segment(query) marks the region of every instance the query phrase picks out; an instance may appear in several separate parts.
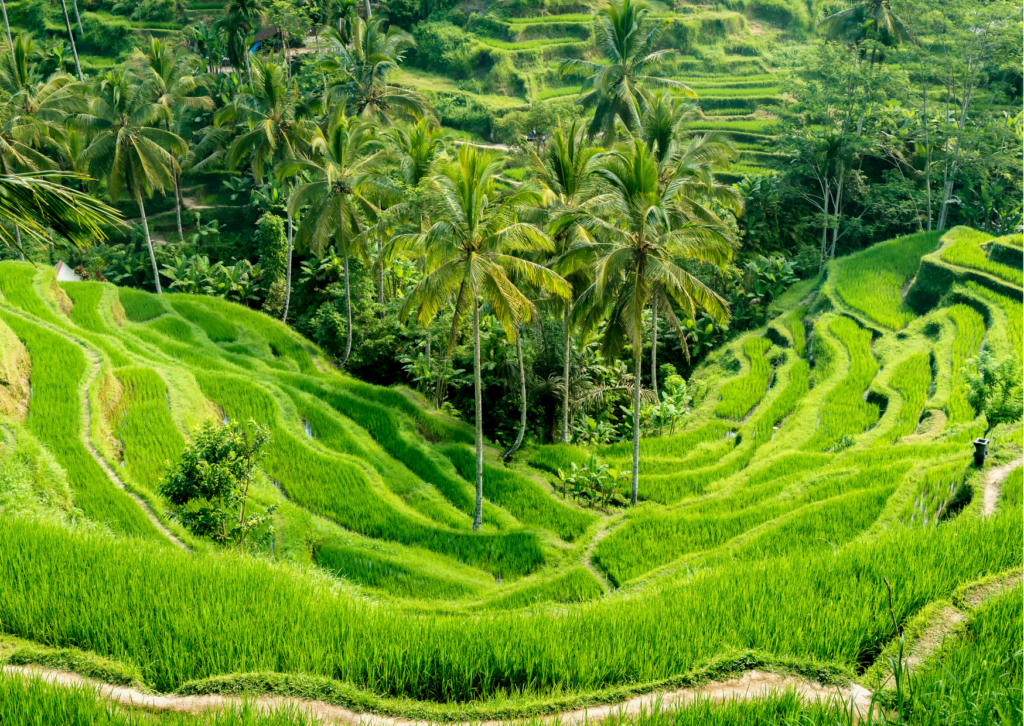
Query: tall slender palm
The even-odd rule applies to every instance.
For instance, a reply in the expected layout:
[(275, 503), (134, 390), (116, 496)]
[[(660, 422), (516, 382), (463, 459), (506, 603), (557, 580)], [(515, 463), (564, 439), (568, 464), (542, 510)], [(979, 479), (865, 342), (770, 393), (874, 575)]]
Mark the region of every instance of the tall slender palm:
[(465, 145), (460, 148), (457, 159), (440, 170), (431, 180), (435, 210), (431, 218), (436, 220), (420, 239), (427, 258), (428, 272), (409, 294), (403, 312), (407, 314), (416, 309), (420, 324), (426, 324), (454, 298), (456, 318), (468, 312), (472, 315), (474, 362), (476, 473), (476, 504), (472, 529), (478, 530), (482, 524), (483, 420), (480, 356), (480, 305), (487, 302), (510, 340), (516, 340), (520, 323), (533, 320), (537, 309), (516, 285), (516, 281), (524, 281), (546, 292), (563, 297), (571, 296), (571, 286), (556, 273), (539, 264), (517, 257), (517, 253), (550, 252), (553, 248), (550, 238), (536, 226), (519, 220), (518, 211), (522, 206), (535, 204), (539, 198), (535, 192), (521, 189), (499, 199), (495, 187), (495, 179), (501, 172), (504, 160), (478, 151), (474, 146)]
[(9, 20), (7, 13), (5, 0), (0, 0), (0, 10), (2, 10), (9, 50), (13, 51), (14, 44), (13, 43)]
[(61, 4), (67, 32), (72, 51), (74, 58), (77, 74), (79, 82), (84, 82), (84, 77), (82, 73), (81, 67), (73, 33), (72, 31), (65, 0), (61, 0)]
[(357, 117), (346, 117), (344, 106), (338, 106), (326, 119), (311, 143), (310, 158), (286, 160), (278, 165), (276, 171), (280, 179), (303, 173), (313, 177), (312, 181), (297, 186), (289, 201), (288, 210), (292, 215), (307, 206), (294, 239), (299, 249), (308, 248), (316, 255), (321, 255), (334, 240), (342, 258), (346, 308), (346, 348), (341, 364), (346, 365), (352, 349), (352, 316), (349, 259), (355, 254), (366, 256), (365, 218), (374, 218), (379, 210), (373, 201), (382, 187), (381, 174), (386, 158), (382, 142), (378, 138), (373, 124)]
[[(236, 122), (242, 131), (229, 148), (226, 159), (229, 168), (234, 169), (246, 161), (250, 164), (257, 182), (262, 182), (265, 171), (280, 161), (294, 159), (308, 152), (310, 138), (316, 129), (315, 125), (307, 116), (308, 109), (300, 102), (299, 91), (295, 83), (286, 79), (283, 69), (272, 62), (256, 59), (253, 63), (252, 73), (253, 79), (250, 90), (239, 94), (232, 103), (219, 110), (213, 119), (218, 126), (228, 122)], [(290, 302), (293, 241), (293, 218), (289, 210), (287, 221), (288, 250), (287, 259), (285, 302), (282, 319), (286, 321)]]
[(62, 72), (57, 72), (44, 81), (40, 76), (38, 67), (32, 60), (37, 53), (31, 36), (23, 33), (14, 41), (13, 52), (0, 56), (0, 88), (6, 97), (6, 106), (13, 114), (49, 125), (51, 133), (59, 136), (65, 116), (69, 113), (86, 109), (83, 87), (70, 76)]
[[(575, 289), (586, 288), (586, 275), (593, 262), (594, 241), (587, 229), (591, 218), (590, 205), (597, 193), (595, 172), (600, 151), (587, 143), (585, 125), (575, 120), (567, 131), (557, 128), (541, 156), (531, 145), (531, 167), (548, 193), (551, 215), (547, 229), (554, 241), (554, 250), (548, 263), (551, 268), (572, 282)], [(569, 441), (569, 396), (571, 352), (572, 314), (572, 298), (561, 301), (563, 317), (563, 356), (561, 441)]]
[[(742, 208), (742, 195), (732, 186), (715, 180), (714, 171), (725, 169), (739, 158), (739, 150), (728, 136), (718, 131), (689, 136), (686, 131), (686, 123), (696, 118), (696, 105), (660, 90), (650, 96), (649, 103), (642, 116), (640, 137), (658, 162), (659, 186), (663, 191), (671, 183), (676, 192), (674, 200), (685, 219), (698, 219), (724, 228), (722, 221), (707, 207), (713, 203), (739, 214)], [(657, 372), (658, 325), (660, 316), (664, 315), (678, 328), (671, 300), (656, 283), (652, 289), (651, 386), (654, 396), (658, 397)]]
[(96, 95), (90, 100), (88, 113), (73, 116), (73, 122), (91, 133), (92, 139), (80, 162), (94, 178), (105, 177), (109, 198), (115, 202), (126, 192), (136, 199), (143, 225), (157, 293), (162, 293), (156, 259), (145, 210), (144, 198), (173, 185), (175, 158), (187, 154), (187, 144), (176, 134), (155, 126), (167, 118), (167, 109), (154, 101), (144, 83), (124, 70), (107, 72), (98, 82)]
[[(155, 103), (166, 109), (165, 120), (166, 129), (180, 135), (185, 109), (213, 111), (214, 103), (210, 95), (199, 95), (206, 87), (208, 80), (205, 75), (197, 73), (200, 61), (191, 54), (184, 53), (156, 38), (151, 38), (144, 51), (137, 51), (132, 60), (138, 76), (142, 78)], [(181, 165), (185, 159), (175, 159), (175, 165), (172, 171), (174, 188), (176, 219), (179, 242), (184, 242), (181, 218), (182, 199), (181, 186)]]
[(872, 36), (885, 46), (893, 46), (912, 39), (912, 35), (905, 22), (893, 9), (891, 0), (865, 0), (826, 17), (819, 24), (819, 29), (825, 31), (829, 39), (844, 37), (851, 39), (856, 44)]
[(247, 75), (252, 81), (252, 72), (249, 54), (249, 37), (258, 22), (263, 8), (260, 0), (229, 0), (224, 15), (215, 25), (216, 29), (225, 33), (228, 56), (235, 71), (244, 66)]
[(619, 118), (628, 130), (636, 130), (640, 125), (642, 112), (647, 102), (647, 88), (669, 88), (696, 99), (696, 93), (684, 83), (653, 75), (665, 57), (676, 52), (672, 49), (656, 49), (668, 21), (648, 21), (648, 5), (636, 0), (612, 0), (597, 12), (595, 40), (597, 47), (607, 60), (606, 64), (577, 59), (563, 61), (561, 73), (590, 74), (583, 82), (579, 104), (596, 110), (588, 131), (592, 139), (602, 132), (607, 146), (614, 142), (614, 122)]
[(396, 162), (403, 181), (407, 186), (414, 187), (428, 176), (439, 153), (450, 139), (450, 134), (442, 129), (431, 119), (423, 118), (407, 129), (397, 126), (387, 129), (387, 137), (390, 143), (392, 159)]
[(357, 17), (354, 23), (351, 43), (347, 45), (341, 32), (335, 28), (326, 33), (333, 47), (331, 55), (323, 61), (323, 69), (342, 75), (341, 82), (329, 88), (326, 94), (327, 104), (346, 102), (352, 106), (353, 113), (365, 117), (375, 117), (388, 126), (396, 119), (417, 121), (428, 112), (429, 104), (425, 96), (415, 91), (391, 84), (388, 80), (401, 63), (407, 50), (416, 46), (412, 36), (397, 26), (392, 25), (385, 31), (385, 20), (381, 18), (365, 22)]
[(599, 242), (595, 278), (587, 296), (596, 309), (602, 309), (609, 315), (603, 338), (605, 357), (614, 358), (628, 340), (631, 345), (634, 359), (633, 382), (633, 462), (631, 502), (636, 503), (638, 494), (642, 351), (644, 320), (655, 287), (693, 317), (700, 308), (717, 320), (724, 321), (728, 314), (727, 305), (720, 297), (678, 264), (677, 260), (686, 259), (723, 264), (730, 258), (731, 251), (726, 228), (709, 218), (687, 219), (686, 208), (678, 198), (678, 185), (671, 183), (661, 188), (657, 159), (641, 139), (633, 139), (622, 151), (612, 152), (596, 172), (608, 186), (608, 209), (619, 224), (605, 224), (603, 231), (608, 240)]

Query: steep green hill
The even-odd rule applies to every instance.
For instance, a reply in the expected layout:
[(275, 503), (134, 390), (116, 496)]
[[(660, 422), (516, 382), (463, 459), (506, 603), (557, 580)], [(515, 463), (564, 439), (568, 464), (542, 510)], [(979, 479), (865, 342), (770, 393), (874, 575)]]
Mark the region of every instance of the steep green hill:
[[(991, 462), (975, 470), (971, 442), (986, 426), (968, 402), (962, 366), (986, 348), (1002, 358), (1020, 350), (1020, 288), (1000, 270), (960, 265), (965, 229), (892, 241), (833, 263), (824, 278), (798, 284), (773, 304), (769, 326), (734, 339), (707, 358), (690, 383), (699, 394), (692, 413), (676, 431), (641, 441), (640, 507), (601, 511), (565, 499), (552, 472), (593, 456), (619, 469), (629, 467), (629, 445), (535, 447), (509, 467), (488, 450), (484, 478), (484, 528), (472, 533), (471, 430), (434, 412), (409, 389), (370, 386), (329, 367), (314, 345), (262, 314), (212, 297), (150, 294), (100, 283), (56, 283), (50, 270), (23, 263), (0, 263), (0, 633), (0, 656), (18, 662), (88, 663), (106, 681), (118, 674), (161, 692), (265, 692), (303, 694), (365, 711), (433, 718), (495, 718), (545, 713), (760, 667), (841, 684), (856, 679), (873, 689), (886, 671), (880, 654), (906, 626), (909, 646), (960, 587), (1022, 568), (1019, 475), (994, 479), (988, 472), (1021, 456), (1021, 423), (994, 429)], [(232, 418), (266, 423), (274, 435), (252, 496), (257, 512), (275, 505), (273, 546), (258, 554), (225, 553), (190, 536), (170, 514), (156, 484), (199, 422)], [(925, 285), (935, 302), (923, 307), (903, 297)], [(955, 651), (959, 668), (972, 657), (968, 640)], [(1007, 620), (1002, 604), (976, 617)], [(1006, 677), (1019, 695), (1019, 669)], [(885, 581), (893, 587), (892, 616)]]

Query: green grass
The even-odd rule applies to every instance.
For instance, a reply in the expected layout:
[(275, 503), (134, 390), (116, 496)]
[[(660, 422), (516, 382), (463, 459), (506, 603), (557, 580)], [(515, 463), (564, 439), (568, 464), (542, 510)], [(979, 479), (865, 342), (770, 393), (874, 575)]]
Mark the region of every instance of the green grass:
[(968, 393), (963, 368), (979, 353), (986, 330), (984, 320), (974, 308), (960, 303), (949, 308), (948, 315), (956, 327), (956, 335), (953, 343), (950, 362), (952, 372), (951, 389), (946, 405), (946, 412), (950, 424), (960, 424), (972, 421), (976, 413), (967, 400)]
[(1017, 511), (1021, 509), (1022, 500), (1024, 500), (1024, 468), (1016, 467), (1004, 481), (1000, 493), (999, 506), (1006, 511)]
[(915, 486), (905, 504), (900, 518), (906, 524), (912, 526), (936, 526), (945, 515), (964, 484), (965, 466), (963, 461), (959, 461), (926, 470), (919, 481)]
[(230, 343), (236, 341), (238, 337), (238, 330), (236, 326), (212, 311), (203, 308), (192, 303), (185, 299), (171, 298), (171, 305), (174, 310), (185, 319), (201, 328), (206, 334), (210, 340), (216, 343)]
[(793, 338), (794, 349), (798, 357), (803, 357), (805, 352), (806, 339), (805, 341), (806, 331), (803, 322), (803, 318), (806, 314), (806, 308), (801, 306), (785, 317), (784, 323), (790, 331)]
[(850, 360), (849, 372), (828, 394), (821, 408), (816, 434), (807, 445), (812, 450), (824, 451), (840, 442), (843, 436), (852, 437), (861, 433), (876, 423), (880, 414), (878, 405), (865, 400), (864, 393), (878, 372), (878, 364), (871, 352), (871, 333), (861, 328), (852, 319), (840, 316), (833, 319), (828, 327), (843, 345)]
[(895, 239), (882, 243), (838, 261), (835, 282), (836, 289), (845, 304), (876, 322), (893, 330), (899, 330), (917, 316), (903, 302), (903, 289), (916, 273), (922, 257), (935, 249), (942, 232), (926, 232)]
[(1020, 300), (1016, 300), (999, 294), (987, 288), (969, 280), (965, 285), (967, 289), (989, 301), (995, 303), (1001, 307), (1007, 317), (1007, 337), (1012, 351), (1020, 351), (1022, 346), (1022, 325), (1024, 325), (1024, 309)]
[(989, 235), (971, 230), (964, 229), (957, 232), (954, 236), (952, 242), (944, 247), (941, 254), (943, 260), (954, 265), (979, 270), (1019, 286), (1024, 285), (1024, 270), (989, 260), (981, 244), (991, 239)]
[(195, 342), (195, 338), (191, 328), (180, 318), (169, 315), (165, 315), (158, 318), (149, 323), (147, 327), (158, 332), (167, 337), (183, 343), (191, 343)]
[(766, 356), (772, 345), (770, 341), (764, 338), (751, 338), (743, 343), (744, 353), (750, 363), (750, 368), (746, 375), (728, 382), (721, 390), (721, 399), (715, 409), (715, 415), (738, 420), (744, 418), (765, 396), (772, 372), (772, 367)]
[(604, 589), (594, 575), (585, 567), (576, 567), (560, 575), (500, 596), (486, 604), (488, 609), (512, 609), (547, 603), (569, 604), (585, 602), (601, 597), (604, 593)]
[(145, 322), (166, 313), (166, 308), (156, 295), (132, 288), (118, 287), (119, 300), (125, 312), (126, 317), (133, 322)]
[(456, 581), (449, 580), (409, 568), (381, 554), (354, 547), (331, 543), (316, 546), (313, 557), (319, 565), (337, 576), (371, 587), (383, 590), (391, 594), (409, 598), (457, 598), (473, 593), (472, 589)]

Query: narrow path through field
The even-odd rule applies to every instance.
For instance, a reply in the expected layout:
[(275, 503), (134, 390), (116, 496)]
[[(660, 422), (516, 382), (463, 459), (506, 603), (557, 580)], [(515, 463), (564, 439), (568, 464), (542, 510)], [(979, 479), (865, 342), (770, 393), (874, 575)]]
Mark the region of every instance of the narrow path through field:
[(986, 472), (984, 478), (983, 501), (982, 513), (985, 518), (994, 514), (997, 506), (1002, 484), (1012, 471), (1018, 467), (1024, 465), (1024, 458), (1019, 458), (1014, 461), (991, 469)]
[[(635, 697), (624, 702), (564, 712), (530, 720), (548, 723), (577, 724), (600, 722), (608, 718), (650, 712), (657, 707), (683, 706), (703, 698), (719, 702), (733, 700), (753, 700), (784, 691), (796, 692), (807, 703), (838, 701), (851, 705), (861, 718), (865, 717), (871, 707), (871, 692), (857, 685), (847, 689), (824, 686), (798, 677), (753, 670), (728, 681), (667, 692), (658, 692)], [(334, 704), (282, 696), (263, 696), (256, 698), (219, 695), (185, 696), (148, 694), (131, 688), (106, 684), (75, 674), (32, 666), (8, 666), (2, 667), (5, 674), (39, 678), (51, 684), (69, 687), (91, 686), (97, 688), (102, 696), (122, 706), (152, 712), (172, 712), (197, 714), (225, 708), (239, 708), (247, 702), (263, 713), (283, 708), (302, 710), (321, 722), (351, 726), (411, 726), (428, 723), (403, 718), (356, 712)], [(500, 726), (511, 722), (506, 721), (474, 721), (450, 726)]]
[(90, 387), (101, 369), (100, 362), (88, 349), (84, 350), (92, 365), (91, 371), (80, 391), (80, 400), (84, 417), (84, 423), (82, 437), (86, 449), (112, 483), (131, 497), (158, 531), (175, 545), (184, 550), (189, 549), (177, 537), (166, 528), (153, 512), (146, 501), (132, 491), (128, 490), (120, 479), (103, 458), (92, 445), (89, 436), (91, 429), (91, 406), (88, 393)]

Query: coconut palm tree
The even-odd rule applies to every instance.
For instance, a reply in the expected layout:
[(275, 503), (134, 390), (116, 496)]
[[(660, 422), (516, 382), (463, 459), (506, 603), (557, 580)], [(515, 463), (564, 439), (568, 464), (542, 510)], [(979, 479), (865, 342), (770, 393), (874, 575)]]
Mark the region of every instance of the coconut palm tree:
[(581, 89), (581, 98), (576, 102), (587, 108), (594, 108), (595, 112), (589, 128), (591, 139), (602, 133), (607, 146), (614, 144), (614, 121), (618, 119), (630, 130), (638, 130), (647, 100), (648, 88), (669, 88), (695, 99), (696, 93), (684, 83), (652, 75), (667, 56), (676, 53), (673, 49), (656, 49), (667, 22), (647, 22), (648, 5), (637, 0), (612, 0), (597, 12), (595, 39), (597, 47), (607, 60), (605, 64), (578, 59), (565, 60), (560, 68), (563, 74), (587, 74)]
[[(552, 212), (546, 229), (554, 241), (554, 251), (546, 264), (573, 283), (574, 289), (585, 289), (587, 285), (586, 277), (593, 262), (594, 241), (587, 228), (591, 226), (592, 206), (597, 192), (595, 172), (600, 155), (598, 150), (587, 143), (586, 128), (582, 122), (574, 121), (567, 131), (559, 127), (552, 135), (550, 142), (540, 154), (530, 145), (531, 167), (548, 194), (548, 208)], [(564, 343), (563, 372), (561, 383), (562, 412), (561, 439), (564, 443), (569, 441), (569, 393), (573, 299), (559, 301), (562, 306)]]
[[(683, 216), (688, 219), (701, 219), (716, 226), (724, 226), (721, 220), (709, 209), (709, 205), (716, 204), (737, 214), (742, 211), (742, 195), (732, 186), (715, 180), (714, 171), (726, 169), (739, 158), (740, 152), (728, 136), (718, 131), (689, 136), (686, 131), (686, 123), (696, 118), (696, 105), (662, 90), (652, 94), (641, 120), (641, 138), (658, 162), (659, 187), (664, 190), (672, 183), (676, 191), (674, 202), (678, 205)], [(664, 315), (678, 327), (670, 300), (656, 283), (652, 289), (651, 389), (658, 398), (657, 368), (658, 324), (660, 315)]]
[(401, 63), (407, 50), (416, 46), (412, 36), (397, 26), (391, 25), (385, 33), (383, 17), (368, 22), (356, 17), (352, 31), (352, 41), (348, 45), (339, 29), (328, 30), (327, 36), (333, 46), (331, 55), (322, 62), (324, 70), (341, 75), (343, 80), (326, 91), (325, 100), (328, 105), (345, 102), (352, 106), (352, 112), (363, 117), (373, 117), (390, 126), (396, 118), (416, 122), (429, 111), (429, 101), (421, 93), (388, 83), (388, 79)]
[[(185, 109), (212, 111), (214, 107), (213, 99), (208, 95), (197, 95), (206, 89), (209, 78), (197, 72), (201, 61), (192, 54), (184, 53), (156, 38), (150, 38), (148, 46), (142, 51), (137, 51), (132, 58), (132, 63), (138, 76), (143, 80), (155, 103), (166, 109), (165, 124), (167, 130), (180, 134)], [(181, 186), (181, 165), (185, 159), (176, 159), (173, 174), (176, 218), (179, 242), (184, 242), (181, 218), (182, 199)]]
[(731, 257), (731, 249), (725, 225), (711, 217), (688, 218), (689, 207), (678, 196), (679, 186), (673, 182), (663, 188), (659, 181), (659, 164), (642, 139), (632, 139), (623, 150), (610, 153), (596, 171), (607, 186), (608, 195), (606, 207), (617, 224), (605, 223), (602, 230), (605, 239), (597, 244), (598, 257), (592, 286), (585, 294), (592, 307), (605, 313), (608, 319), (602, 342), (604, 355), (609, 359), (617, 357), (626, 342), (631, 344), (634, 361), (633, 378), (633, 462), (631, 502), (636, 505), (638, 490), (642, 352), (644, 320), (654, 288), (692, 317), (701, 309), (722, 323), (728, 316), (728, 307), (723, 299), (678, 264), (682, 258), (722, 265)]
[(44, 81), (38, 72), (38, 66), (31, 61), (38, 55), (31, 36), (23, 33), (14, 42), (12, 52), (0, 55), (0, 87), (6, 98), (5, 105), (13, 114), (51, 125), (51, 132), (58, 136), (67, 113), (84, 110), (86, 105), (82, 86), (70, 76), (59, 71)]
[(300, 249), (308, 248), (319, 257), (333, 242), (342, 258), (346, 308), (346, 346), (341, 365), (346, 365), (352, 349), (352, 318), (349, 259), (357, 253), (366, 258), (366, 219), (375, 217), (379, 210), (374, 201), (384, 187), (381, 175), (386, 159), (383, 143), (377, 136), (375, 124), (359, 118), (346, 116), (344, 106), (337, 106), (318, 130), (310, 145), (309, 159), (287, 159), (276, 166), (276, 174), (282, 179), (301, 174), (312, 176), (314, 180), (298, 185), (289, 199), (288, 211), (291, 216), (306, 207), (294, 240)]
[[(886, 46), (894, 46), (912, 40), (912, 35), (904, 20), (894, 12), (891, 0), (865, 0), (826, 17), (819, 23), (818, 28), (824, 31), (829, 39), (848, 38), (857, 44), (868, 38), (874, 38)], [(875, 59), (877, 53), (872, 49), (872, 63)]]
[[(48, 171), (16, 174), (0, 174), (0, 219), (18, 230), (23, 229), (37, 239), (45, 239), (51, 230), (80, 246), (98, 239), (106, 239), (106, 228), (111, 225), (119, 225), (124, 223), (119, 212), (91, 196), (63, 184), (62, 181), (81, 181), (82, 177), (73, 173)], [(4, 225), (0, 225), (0, 234), (8, 247), (13, 243), (23, 255), (20, 238), (11, 240)]]
[(115, 203), (125, 192), (134, 198), (138, 205), (153, 272), (156, 292), (162, 293), (156, 259), (145, 210), (144, 198), (173, 186), (174, 159), (187, 154), (187, 143), (174, 133), (156, 126), (168, 118), (167, 108), (153, 101), (147, 85), (122, 69), (104, 74), (96, 86), (97, 94), (90, 100), (88, 112), (71, 117), (74, 124), (90, 132), (92, 139), (79, 162), (96, 178), (105, 177), (109, 198)]
[(431, 180), (432, 200), (436, 208), (431, 215), (434, 222), (418, 239), (427, 258), (428, 272), (408, 295), (403, 313), (408, 314), (417, 309), (419, 322), (425, 325), (454, 298), (456, 318), (468, 312), (472, 317), (474, 364), (476, 471), (476, 504), (472, 529), (478, 530), (482, 523), (483, 421), (480, 352), (480, 303), (488, 304), (510, 340), (516, 340), (520, 324), (534, 319), (537, 309), (515, 283), (522, 281), (548, 293), (568, 298), (572, 287), (559, 275), (541, 265), (516, 256), (520, 253), (534, 254), (553, 251), (553, 242), (541, 229), (518, 218), (520, 208), (539, 202), (538, 193), (522, 188), (501, 198), (496, 194), (495, 181), (505, 163), (503, 159), (480, 152), (473, 146), (463, 145), (456, 160), (444, 166)]
[[(295, 82), (286, 80), (283, 68), (268, 60), (254, 59), (252, 71), (253, 80), (249, 90), (239, 94), (232, 103), (219, 110), (213, 119), (218, 126), (234, 121), (242, 131), (231, 145), (226, 156), (228, 168), (235, 169), (244, 162), (248, 162), (258, 183), (262, 182), (265, 171), (281, 161), (293, 159), (308, 154), (310, 140), (317, 127), (309, 118), (309, 109), (300, 102), (299, 90)], [(290, 301), (293, 240), (292, 216), (289, 211), (287, 219), (288, 245), (285, 302), (282, 320), (286, 320)]]
[(2, 10), (9, 50), (13, 52), (14, 46), (7, 13), (5, 0), (0, 0), (0, 10)]

